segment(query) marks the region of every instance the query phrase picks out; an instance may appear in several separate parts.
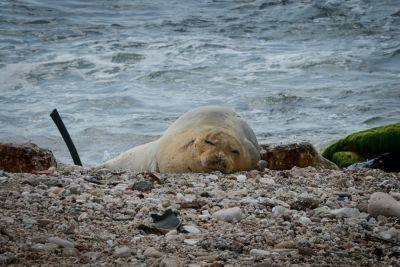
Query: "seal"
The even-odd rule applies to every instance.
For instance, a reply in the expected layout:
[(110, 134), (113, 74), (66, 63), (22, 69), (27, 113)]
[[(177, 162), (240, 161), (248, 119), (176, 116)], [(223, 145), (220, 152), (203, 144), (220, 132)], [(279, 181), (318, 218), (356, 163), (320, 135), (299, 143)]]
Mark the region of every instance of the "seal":
[(190, 111), (184, 114), (173, 123), (165, 132), (162, 137), (155, 141), (135, 147), (106, 162), (100, 166), (113, 170), (131, 170), (140, 172), (145, 171), (165, 173), (204, 172), (219, 171), (226, 173), (255, 169), (260, 159), (260, 149), (255, 134), (245, 120), (239, 115), (233, 111), (227, 108), (218, 106), (203, 106)]

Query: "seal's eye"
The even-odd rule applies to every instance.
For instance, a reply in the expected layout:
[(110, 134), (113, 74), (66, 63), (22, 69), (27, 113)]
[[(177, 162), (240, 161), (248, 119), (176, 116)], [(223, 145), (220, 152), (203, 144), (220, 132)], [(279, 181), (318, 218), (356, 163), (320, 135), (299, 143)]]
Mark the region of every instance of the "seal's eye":
[(212, 142), (208, 140), (203, 141), (207, 144), (214, 146), (216, 145)]
[(238, 155), (239, 155), (239, 151), (235, 149), (230, 151), (233, 152), (231, 153)]

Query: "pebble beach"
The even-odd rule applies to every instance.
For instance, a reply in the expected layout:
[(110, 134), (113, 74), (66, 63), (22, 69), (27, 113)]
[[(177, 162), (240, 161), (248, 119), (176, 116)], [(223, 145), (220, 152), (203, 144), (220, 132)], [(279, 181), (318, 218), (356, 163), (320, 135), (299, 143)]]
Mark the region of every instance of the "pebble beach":
[[(377, 170), (327, 170), (295, 167), (288, 171), (254, 171), (230, 174), (213, 173), (209, 174), (169, 174), (122, 172), (113, 172), (103, 169), (93, 169), (60, 164), (44, 174), (10, 173), (0, 171), (0, 265), (53, 266), (89, 265), (98, 266), (126, 265), (135, 266), (268, 266), (273, 265), (378, 266), (397, 266), (400, 261), (400, 226), (396, 217), (368, 214), (368, 202), (372, 193), (386, 192), (399, 201), (400, 185), (400, 173), (387, 173)], [(174, 219), (178, 224), (170, 229), (157, 229), (152, 214), (162, 215), (168, 210), (172, 211)]]

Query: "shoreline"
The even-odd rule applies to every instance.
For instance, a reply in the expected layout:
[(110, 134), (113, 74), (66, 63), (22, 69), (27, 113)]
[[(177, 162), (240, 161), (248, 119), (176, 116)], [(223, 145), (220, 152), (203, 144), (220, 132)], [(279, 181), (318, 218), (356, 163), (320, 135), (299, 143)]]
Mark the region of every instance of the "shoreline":
[[(387, 173), (377, 170), (360, 170), (356, 171), (316, 169), (312, 167), (302, 168), (295, 167), (288, 171), (254, 171), (230, 174), (213, 173), (209, 174), (140, 174), (132, 172), (114, 172), (60, 164), (51, 175), (0, 172), (0, 231), (0, 264), (45, 265), (63, 265), (86, 264), (96, 265), (175, 266), (237, 266), (305, 264), (332, 265), (390, 265), (398, 263), (400, 255), (400, 231), (396, 218), (368, 215), (367, 210), (369, 196), (375, 192), (400, 192), (400, 173)], [(176, 211), (181, 222), (180, 228), (162, 234), (146, 233), (140, 225), (152, 225), (151, 214), (161, 214), (169, 209)], [(236, 211), (230, 222), (217, 211), (234, 207)]]

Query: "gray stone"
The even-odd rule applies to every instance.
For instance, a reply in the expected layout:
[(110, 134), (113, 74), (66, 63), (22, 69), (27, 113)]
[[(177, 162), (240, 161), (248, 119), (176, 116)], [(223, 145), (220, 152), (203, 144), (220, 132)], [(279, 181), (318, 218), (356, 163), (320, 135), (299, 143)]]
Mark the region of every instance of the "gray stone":
[(218, 220), (223, 221), (231, 222), (236, 221), (240, 221), (242, 218), (242, 212), (240, 208), (241, 207), (234, 207), (232, 208), (222, 209), (218, 211), (213, 214), (213, 217)]
[(81, 187), (78, 185), (73, 184), (75, 185), (70, 185), (70, 187), (68, 189), (69, 193), (72, 194), (79, 195), (81, 192)]
[(35, 219), (31, 218), (24, 217), (22, 221), (26, 228), (30, 228), (35, 224), (37, 224), (37, 221)]
[(238, 182), (245, 182), (247, 178), (245, 175), (239, 174), (241, 175), (237, 175), (236, 178)]
[(273, 206), (272, 213), (274, 217), (278, 217), (289, 214), (290, 212), (290, 210), (289, 209), (282, 206), (275, 206), (274, 208)]
[(3, 217), (0, 217), (0, 222), (7, 224), (14, 224), (14, 218), (5, 216), (1, 216)]
[(74, 247), (74, 243), (70, 241), (57, 237), (49, 237), (47, 240), (47, 242), (58, 245), (60, 247)]
[(271, 255), (271, 252), (269, 251), (258, 249), (252, 249), (250, 252), (250, 256), (254, 257), (252, 258), (261, 259), (267, 257)]
[(40, 244), (35, 244), (31, 246), (31, 250), (34, 251), (45, 251), (46, 249), (45, 245), (43, 244), (42, 244), (38, 243)]
[(16, 261), (17, 259), (16, 255), (14, 253), (10, 252), (7, 252), (0, 254), (0, 264), (3, 265), (3, 264), (6, 265), (10, 264)]
[(59, 247), (59, 245), (52, 243), (45, 243), (44, 245), (44, 249), (47, 251), (54, 251), (58, 249)]
[(311, 219), (307, 217), (302, 216), (302, 217), (299, 218), (299, 223), (303, 225), (307, 225), (311, 223)]
[(79, 251), (75, 248), (71, 247), (67, 247), (63, 249), (63, 255), (71, 257), (77, 256), (79, 253)]
[(400, 217), (400, 202), (396, 200), (390, 195), (386, 193), (380, 192), (376, 192), (371, 195), (369, 200), (368, 203), (368, 213), (375, 216), (382, 215), (388, 217)]
[(148, 257), (151, 257), (158, 258), (163, 256), (163, 254), (154, 248), (152, 247), (147, 247), (143, 254), (144, 255)]
[(78, 218), (78, 221), (83, 221), (89, 219), (89, 215), (85, 212), (84, 212), (80, 214)]
[(158, 266), (161, 267), (176, 267), (183, 266), (180, 262), (173, 258), (171, 258), (165, 257), (167, 258), (163, 258)]
[(128, 257), (132, 255), (132, 251), (129, 247), (125, 246), (121, 246), (123, 247), (116, 247), (114, 251), (114, 255), (117, 257), (121, 258)]
[(257, 165), (257, 169), (260, 171), (264, 171), (267, 167), (268, 164), (267, 161), (263, 160), (259, 160)]
[(185, 243), (189, 245), (195, 245), (201, 240), (199, 239), (185, 239), (184, 242)]
[(196, 234), (201, 232), (196, 226), (190, 225), (184, 225), (182, 228), (182, 230), (188, 233), (192, 234)]
[(338, 217), (343, 217), (352, 218), (359, 217), (360, 215), (360, 211), (356, 208), (347, 207), (343, 208), (331, 210), (331, 214), (332, 214)]

